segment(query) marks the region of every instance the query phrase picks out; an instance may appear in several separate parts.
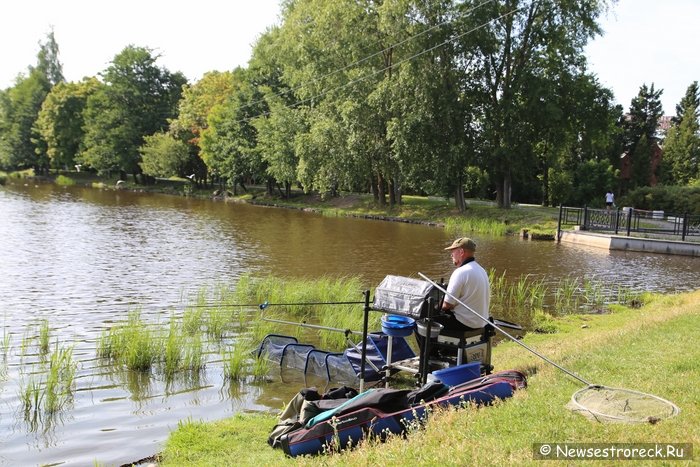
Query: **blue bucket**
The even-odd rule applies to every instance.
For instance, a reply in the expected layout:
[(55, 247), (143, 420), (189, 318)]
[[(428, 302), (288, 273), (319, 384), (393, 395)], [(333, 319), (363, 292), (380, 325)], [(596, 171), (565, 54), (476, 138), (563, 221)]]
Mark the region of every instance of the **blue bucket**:
[(456, 386), (465, 382), (479, 378), (481, 375), (481, 362), (478, 361), (469, 363), (434, 371), (429, 375), (429, 379), (436, 379), (449, 386)]
[(411, 335), (415, 326), (415, 320), (408, 317), (387, 314), (382, 316), (381, 321), (383, 333), (389, 336), (396, 337), (406, 337)]

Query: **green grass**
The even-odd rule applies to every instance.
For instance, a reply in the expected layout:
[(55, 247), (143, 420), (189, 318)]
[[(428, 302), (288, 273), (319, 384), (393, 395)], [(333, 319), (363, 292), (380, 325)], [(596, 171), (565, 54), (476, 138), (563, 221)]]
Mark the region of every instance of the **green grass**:
[[(274, 277), (254, 278), (246, 274), (239, 279), (235, 294), (238, 303), (266, 303), (271, 304), (259, 315), (274, 319), (295, 320), (299, 322), (307, 322), (333, 328), (361, 331), (363, 316), (361, 304), (339, 305), (334, 304), (322, 305), (304, 305), (309, 303), (362, 302), (364, 286), (358, 277), (333, 278), (325, 277), (314, 279), (285, 279)], [(347, 346), (343, 332), (319, 331), (319, 345), (323, 348), (331, 350), (342, 350)], [(280, 330), (280, 326), (255, 319), (252, 324), (253, 338), (258, 341), (274, 329)], [(302, 337), (304, 330), (300, 327), (285, 328), (285, 332), (296, 337)], [(374, 328), (378, 328), (380, 324), (380, 316), (372, 312), (370, 325)]]
[(54, 183), (55, 183), (60, 186), (72, 186), (76, 184), (76, 182), (73, 178), (63, 175), (58, 175), (55, 180)]
[(59, 348), (57, 344), (55, 350), (51, 353), (47, 368), (44, 374), (33, 374), (26, 380), (20, 379), (19, 397), (26, 421), (35, 421), (40, 420), (49, 421), (49, 417), (63, 410), (73, 399), (75, 373), (78, 365), (72, 359), (72, 347), (66, 348)]
[(47, 319), (45, 319), (40, 322), (39, 329), (39, 341), (38, 345), (40, 353), (44, 355), (49, 352), (49, 348), (50, 332), (49, 323)]
[(246, 370), (247, 360), (250, 354), (250, 346), (244, 341), (238, 339), (231, 348), (225, 351), (222, 356), (224, 363), (224, 379), (228, 381), (237, 381), (242, 379), (246, 374)]
[[(697, 382), (700, 378), (700, 348), (695, 340), (700, 330), (700, 291), (676, 296), (646, 296), (646, 305), (638, 309), (613, 305), (611, 315), (567, 315), (557, 319), (557, 334), (528, 334), (523, 341), (544, 355), (593, 383), (648, 392), (670, 400), (681, 408), (680, 416), (654, 424), (604, 424), (591, 421), (565, 408), (574, 392), (584, 385), (511, 342), (502, 343), (494, 348), (493, 362), (498, 369), (517, 368), (529, 373), (528, 388), (517, 393), (513, 398), (492, 407), (437, 411), (423, 429), (414, 430), (406, 438), (392, 437), (386, 443), (368, 442), (356, 449), (338, 454), (292, 460), (267, 445), (266, 440), (275, 421), (270, 415), (240, 415), (210, 424), (192, 421), (185, 422), (170, 436), (163, 454), (162, 465), (284, 465), (454, 465), (543, 465), (533, 458), (533, 442), (593, 442), (600, 443), (659, 442), (700, 443), (700, 396)], [(609, 461), (587, 461), (585, 465), (610, 465)], [(656, 460), (633, 465), (667, 465)]]
[(450, 217), (445, 220), (445, 229), (455, 237), (467, 235), (471, 233), (487, 234), (497, 236), (502, 236), (509, 233), (508, 225), (501, 221), (488, 218), (476, 217)]
[(164, 466), (205, 465), (218, 465), (222, 466), (235, 465), (274, 465), (270, 462), (284, 462), (284, 458), (275, 451), (271, 457), (272, 451), (266, 444), (267, 437), (276, 419), (273, 415), (237, 415), (231, 418), (209, 424), (199, 421), (189, 420), (178, 423), (178, 428), (168, 440), (165, 451), (157, 464)]
[(195, 334), (197, 335), (191, 336), (185, 340), (183, 355), (183, 364), (181, 370), (196, 373), (200, 372), (204, 368), (205, 364), (201, 335)]
[(171, 318), (167, 334), (164, 340), (163, 372), (167, 378), (172, 378), (181, 368), (181, 364), (183, 359), (181, 342), (182, 334), (180, 327), (175, 319)]
[(8, 326), (4, 324), (3, 329), (2, 340), (0, 340), (0, 352), (2, 355), (2, 359), (5, 363), (11, 347), (11, 336), (8, 330)]
[(103, 332), (97, 343), (97, 355), (102, 358), (106, 358), (131, 370), (142, 371), (150, 370), (152, 366), (159, 358), (159, 353), (162, 348), (156, 333), (146, 322), (141, 319), (140, 310), (130, 310), (127, 322), (118, 324)]
[(537, 319), (542, 320), (541, 312), (546, 311), (548, 315), (557, 316), (582, 313), (607, 313), (611, 305), (616, 304), (639, 306), (643, 301), (642, 295), (627, 288), (614, 285), (609, 286), (600, 281), (595, 281), (584, 278), (570, 277), (561, 278), (555, 283), (547, 284), (542, 280), (529, 275), (522, 275), (514, 281), (508, 281), (503, 273), (498, 275), (495, 270), (489, 270), (491, 289), (491, 312), (494, 316), (515, 321), (532, 330), (536, 326), (529, 326)]
[(73, 347), (65, 348), (59, 348), (56, 344), (56, 349), (51, 355), (48, 373), (46, 377), (45, 390), (46, 396), (45, 400), (46, 404), (45, 409), (47, 413), (53, 414), (63, 409), (65, 405), (73, 400), (74, 381), (77, 365), (72, 359)]
[(252, 373), (254, 380), (261, 382), (266, 380), (270, 372), (272, 365), (269, 359), (264, 354), (259, 357), (253, 359), (251, 374)]

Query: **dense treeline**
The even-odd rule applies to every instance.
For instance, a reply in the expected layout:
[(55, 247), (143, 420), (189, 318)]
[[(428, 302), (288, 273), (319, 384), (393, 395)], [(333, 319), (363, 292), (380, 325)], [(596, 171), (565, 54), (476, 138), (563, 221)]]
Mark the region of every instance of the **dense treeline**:
[(600, 31), (597, 21), (608, 5), (603, 1), (517, 0), (387, 0), (383, 1), (291, 0), (283, 3), (280, 25), (268, 29), (257, 40), (247, 67), (223, 72), (212, 71), (191, 85), (182, 75), (157, 66), (152, 50), (131, 45), (120, 52), (100, 75), (74, 84), (64, 82), (53, 32), (41, 46), (37, 63), (10, 88), (0, 92), (0, 168), (12, 170), (32, 167), (39, 172), (78, 166), (104, 174), (133, 175), (145, 184), (153, 177), (186, 176), (198, 184), (220, 183), (236, 191), (251, 183), (266, 183), (269, 192), (289, 196), (294, 185), (330, 197), (344, 190), (371, 192), (379, 205), (400, 203), (403, 193), (417, 193), (452, 197), (460, 210), (466, 209), (465, 196), (495, 198), (499, 206), (509, 207), (512, 199), (522, 202), (581, 204), (602, 201), (602, 194), (612, 188), (620, 194), (657, 183), (687, 185), (698, 181), (698, 86), (693, 82), (678, 108), (665, 142), (659, 132), (661, 90), (642, 85), (626, 115), (587, 67), (583, 48)]

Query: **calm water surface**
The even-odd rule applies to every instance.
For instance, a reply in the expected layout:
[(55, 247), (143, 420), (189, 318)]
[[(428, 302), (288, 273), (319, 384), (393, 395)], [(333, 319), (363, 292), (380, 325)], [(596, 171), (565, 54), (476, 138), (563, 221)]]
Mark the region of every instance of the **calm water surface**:
[[(95, 343), (101, 332), (126, 317), (130, 302), (143, 304), (143, 314), (151, 320), (166, 320), (171, 312), (181, 311), (184, 303), (202, 288), (233, 282), (244, 272), (290, 277), (359, 275), (369, 288), (376, 286), (386, 274), (416, 276), (419, 271), (434, 277), (447, 277), (452, 268), (444, 248), (452, 239), (442, 229), (408, 224), (328, 217), (294, 210), (275, 209), (166, 196), (31, 184), (0, 187), (0, 321), (9, 340), (8, 357), (0, 366), (0, 465), (50, 464), (91, 465), (97, 462), (112, 465), (136, 460), (159, 451), (169, 432), (183, 419), (220, 419), (241, 411), (279, 409), (304, 383), (300, 380), (257, 385), (227, 385), (223, 380), (219, 355), (208, 354), (206, 370), (196, 379), (169, 383), (104, 366), (95, 356)], [(565, 276), (584, 276), (641, 290), (672, 291), (696, 289), (700, 283), (700, 260), (689, 258), (605, 251), (578, 246), (477, 236), (479, 262), (514, 280), (525, 273), (554, 282)], [(75, 402), (54, 420), (26, 420), (20, 408), (18, 393), (21, 381), (40, 369), (40, 357), (21, 345), (43, 318), (50, 322), (52, 339), (74, 347), (73, 359), (78, 362)]]

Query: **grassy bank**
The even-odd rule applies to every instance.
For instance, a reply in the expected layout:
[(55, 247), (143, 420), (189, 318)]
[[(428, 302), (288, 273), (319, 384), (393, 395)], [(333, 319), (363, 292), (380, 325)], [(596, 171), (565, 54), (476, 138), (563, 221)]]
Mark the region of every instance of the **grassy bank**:
[[(441, 225), (456, 236), (475, 233), (496, 235), (517, 234), (524, 229), (533, 234), (551, 238), (556, 229), (558, 209), (528, 205), (524, 206), (514, 204), (512, 209), (499, 209), (489, 200), (467, 200), (468, 210), (462, 214), (455, 208), (453, 200), (437, 197), (403, 195), (401, 206), (382, 206), (375, 202), (371, 194), (343, 193), (335, 198), (323, 199), (315, 194), (305, 194), (299, 190), (293, 191), (290, 199), (267, 195), (263, 187), (250, 185), (247, 192), (234, 196), (215, 187), (199, 188), (186, 179), (157, 179), (154, 184), (144, 185), (135, 183), (131, 176), (117, 186), (117, 177), (100, 177), (88, 172), (65, 171), (42, 178), (62, 186), (85, 186), (101, 189), (159, 193), (208, 199), (215, 198), (233, 202), (242, 202), (298, 209), (314, 210), (326, 216), (349, 216)], [(33, 177), (33, 172), (29, 170), (0, 177), (0, 182), (8, 182)]]
[[(396, 438), (380, 445), (370, 442), (354, 450), (335, 455), (301, 459), (286, 459), (282, 453), (267, 446), (266, 439), (276, 419), (270, 415), (241, 415), (214, 423), (185, 421), (169, 438), (161, 459), (162, 465), (276, 465), (281, 464), (340, 465), (538, 465), (542, 462), (534, 459), (532, 444), (538, 442), (660, 442), (700, 444), (700, 412), (697, 382), (700, 378), (700, 348), (694, 340), (700, 331), (700, 291), (671, 296), (652, 296), (640, 310), (614, 306), (612, 314), (596, 315), (571, 315), (557, 319), (558, 332), (554, 334), (527, 334), (525, 342), (550, 358), (594, 383), (649, 392), (673, 401), (681, 408), (680, 416), (655, 424), (604, 424), (593, 422), (564, 408), (573, 393), (582, 385), (510, 341), (494, 348), (493, 362), (498, 369), (514, 368), (525, 370), (529, 375), (529, 387), (511, 399), (493, 407), (478, 409), (446, 410), (433, 416), (425, 429), (410, 434), (407, 439)], [(638, 462), (634, 464), (665, 465), (657, 461)]]

